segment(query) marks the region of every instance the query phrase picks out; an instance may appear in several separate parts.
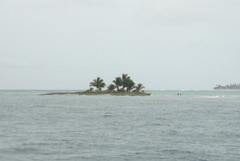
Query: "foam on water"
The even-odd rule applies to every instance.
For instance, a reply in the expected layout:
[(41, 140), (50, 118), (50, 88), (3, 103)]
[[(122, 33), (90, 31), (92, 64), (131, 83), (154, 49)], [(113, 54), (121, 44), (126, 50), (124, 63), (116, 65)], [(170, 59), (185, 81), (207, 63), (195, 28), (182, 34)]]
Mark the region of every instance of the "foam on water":
[(195, 98), (201, 98), (212, 99), (225, 98), (225, 96), (199, 96)]

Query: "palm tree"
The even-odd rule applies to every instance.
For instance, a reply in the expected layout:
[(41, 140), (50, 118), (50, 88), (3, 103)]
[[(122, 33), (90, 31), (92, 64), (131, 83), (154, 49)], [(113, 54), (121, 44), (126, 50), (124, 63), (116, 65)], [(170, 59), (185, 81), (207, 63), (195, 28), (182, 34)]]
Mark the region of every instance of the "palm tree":
[(89, 90), (91, 92), (93, 92), (94, 88), (91, 87)]
[(126, 81), (126, 84), (127, 92), (129, 92), (134, 88), (135, 84), (136, 83), (132, 80), (131, 80), (130, 76)]
[(100, 92), (102, 89), (103, 88), (107, 85), (103, 82), (105, 81), (99, 77), (96, 78), (98, 79), (94, 79), (91, 83), (90, 81), (90, 87), (96, 87)]
[(135, 85), (135, 89), (134, 92), (141, 92), (145, 87), (144, 88), (143, 84), (139, 83), (139, 85), (138, 83), (136, 87)]
[(117, 79), (116, 77), (114, 81), (113, 79), (113, 82), (115, 86), (117, 89), (117, 91), (120, 91), (120, 87), (123, 85), (123, 81), (122, 81), (121, 77), (117, 77)]
[(108, 87), (108, 91), (113, 92), (116, 87), (114, 84), (110, 84)]
[(135, 83), (131, 78), (131, 77), (127, 75), (129, 74), (122, 74), (122, 78), (121, 78), (123, 83), (122, 84), (123, 88), (122, 86), (122, 89), (124, 92), (126, 87), (126, 91), (129, 92), (134, 88), (135, 84)]
[(122, 82), (122, 89), (124, 92), (125, 88), (127, 88), (128, 84), (127, 82), (131, 79), (128, 75), (129, 74), (122, 74), (122, 78), (121, 76)]

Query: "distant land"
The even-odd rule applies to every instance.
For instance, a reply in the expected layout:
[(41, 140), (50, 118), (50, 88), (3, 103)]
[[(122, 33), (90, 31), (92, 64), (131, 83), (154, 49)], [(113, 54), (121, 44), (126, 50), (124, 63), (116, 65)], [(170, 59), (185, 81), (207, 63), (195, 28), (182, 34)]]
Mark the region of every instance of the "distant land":
[(148, 96), (152, 95), (150, 93), (146, 93), (143, 89), (145, 88), (142, 83), (135, 83), (128, 74), (122, 74), (122, 76), (117, 77), (113, 80), (111, 84), (107, 86), (107, 89), (103, 89), (106, 87), (106, 82), (105, 84), (104, 80), (99, 77), (98, 77), (88, 84), (91, 87), (83, 92), (76, 91), (78, 92), (58, 92), (43, 94), (44, 95), (91, 95), (104, 95), (123, 96)]
[(231, 84), (227, 85), (216, 85), (214, 88), (214, 90), (240, 90), (240, 84)]

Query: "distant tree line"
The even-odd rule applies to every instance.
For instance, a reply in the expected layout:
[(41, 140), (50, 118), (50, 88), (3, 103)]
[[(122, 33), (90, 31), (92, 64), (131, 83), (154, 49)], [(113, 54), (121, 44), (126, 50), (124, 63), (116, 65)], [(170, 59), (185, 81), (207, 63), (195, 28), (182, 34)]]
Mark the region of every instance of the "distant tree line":
[[(115, 78), (109, 86), (108, 84), (106, 91), (109, 92), (144, 92), (143, 89), (145, 88), (142, 83), (140, 83), (136, 84), (131, 78), (128, 74), (123, 74), (120, 76)], [(98, 77), (91, 82), (90, 83), (90, 87), (89, 92), (95, 92), (93, 91), (100, 92), (106, 87), (106, 84), (102, 78)]]
[(235, 89), (233, 90), (239, 89), (240, 91), (240, 84), (230, 84), (228, 85), (224, 85), (226, 86), (221, 85), (217, 85), (213, 88), (216, 90), (221, 89)]

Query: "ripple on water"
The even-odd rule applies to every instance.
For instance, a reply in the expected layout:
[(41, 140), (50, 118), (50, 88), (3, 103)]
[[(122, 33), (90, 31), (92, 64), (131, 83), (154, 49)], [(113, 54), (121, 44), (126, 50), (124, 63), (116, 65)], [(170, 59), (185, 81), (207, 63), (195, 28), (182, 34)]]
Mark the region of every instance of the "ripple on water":
[[(212, 92), (193, 92), (180, 97), (176, 97), (176, 91), (173, 94), (164, 92), (148, 97), (73, 97), (69, 96), (53, 97), (45, 97), (34, 94), (30, 92), (24, 95), (12, 93), (11, 95), (1, 95), (0, 110), (0, 161), (13, 161), (17, 160), (30, 161), (34, 160), (39, 161), (49, 160), (54, 161), (64, 160), (71, 161), (87, 160), (92, 161), (121, 161), (125, 160), (134, 161), (219, 161), (239, 161), (240, 135), (239, 122), (240, 124), (239, 110), (240, 104), (239, 97), (231, 97), (227, 94)], [(227, 97), (221, 98), (211, 98), (192, 99), (196, 97), (215, 96), (225, 95)]]

